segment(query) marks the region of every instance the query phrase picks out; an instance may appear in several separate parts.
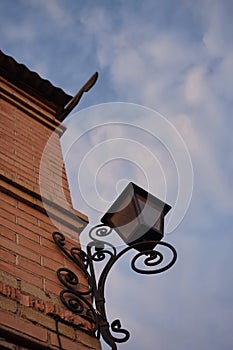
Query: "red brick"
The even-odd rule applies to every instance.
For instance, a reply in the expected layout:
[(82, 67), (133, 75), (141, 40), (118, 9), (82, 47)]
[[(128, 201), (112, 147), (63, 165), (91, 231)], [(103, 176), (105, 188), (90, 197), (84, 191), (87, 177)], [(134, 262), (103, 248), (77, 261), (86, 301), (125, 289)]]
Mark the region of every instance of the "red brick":
[[(37, 226), (38, 224), (38, 219), (36, 215), (36, 212), (33, 213), (33, 215), (29, 212), (28, 212), (25, 210), (20, 210), (18, 207), (15, 211), (16, 215), (17, 213), (17, 218), (19, 218), (19, 217), (26, 221), (30, 223), (32, 223), (32, 224)], [(24, 226), (23, 224), (22, 226)], [(19, 224), (19, 221), (18, 222)]]
[(33, 263), (22, 257), (19, 257), (18, 260), (18, 264), (20, 268), (25, 269), (25, 270), (42, 277), (43, 278), (48, 279), (52, 281), (57, 282), (57, 277), (55, 272), (42, 266), (38, 264)]
[(40, 255), (40, 241), (31, 240), (29, 235), (29, 237), (20, 234), (18, 239), (19, 241), (19, 245), (25, 247), (29, 250), (35, 252)]
[[(24, 203), (4, 194), (1, 204), (2, 210), (0, 217), (1, 222), (0, 231), (0, 267), (9, 277), (22, 280), (22, 286), (27, 284), (42, 293), (46, 290), (58, 294), (63, 288), (56, 276), (56, 271), (59, 267), (68, 266), (78, 272), (80, 282), (87, 283), (83, 275), (65, 258), (63, 253), (58, 249), (52, 239), (52, 232), (58, 230), (46, 214)], [(3, 141), (1, 163), (5, 174), (13, 181), (23, 184), (29, 189), (40, 192), (39, 183), (40, 163), (45, 147), (50, 136), (59, 122), (55, 120), (55, 110), (27, 94), (18, 88), (14, 89), (12, 84), (5, 85), (8, 91), (18, 104), (21, 97), (23, 106), (14, 106), (1, 100), (2, 108), (0, 112), (3, 117), (0, 133)], [(42, 175), (50, 191), (60, 204), (65, 204), (60, 192), (61, 182), (65, 195), (71, 203), (69, 190), (61, 152), (61, 148), (58, 134), (53, 137), (53, 141), (50, 148), (50, 157), (47, 161), (47, 166)], [(45, 346), (51, 346), (47, 342), (47, 330), (34, 324), (23, 318), (22, 313), (20, 318), (4, 320), (5, 324), (21, 333), (31, 336), (46, 342)], [(27, 309), (29, 314), (34, 307), (44, 313), (42, 301), (34, 299), (35, 305), (30, 304), (33, 293), (23, 294), (22, 299), (14, 299), (20, 302), (19, 309)], [(86, 343), (80, 344), (68, 340), (72, 338), (69, 334), (64, 333), (64, 350), (70, 350), (71, 346), (80, 350), (90, 349)], [(65, 232), (75, 234), (70, 227), (59, 224)], [(16, 291), (18, 283), (13, 287)], [(8, 298), (13, 298), (14, 292)], [(71, 244), (77, 245), (77, 241)], [(41, 112), (36, 113), (36, 109)], [(28, 104), (32, 106), (31, 110)], [(28, 194), (25, 199), (29, 198)], [(45, 113), (44, 117), (41, 113)]]
[[(8, 228), (0, 224), (0, 236), (2, 236), (13, 241), (16, 241), (16, 236), (15, 232)], [(2, 218), (1, 221), (2, 223)]]
[(34, 167), (32, 163), (33, 162), (27, 159), (27, 158), (23, 160), (22, 157), (20, 160), (19, 157), (16, 155), (11, 155), (11, 157), (14, 161), (14, 165), (16, 166), (22, 170), (24, 170), (24, 172), (30, 171), (34, 171)]
[(38, 183), (37, 178), (35, 174), (36, 173), (31, 172), (30, 174), (29, 170), (27, 173), (21, 170), (17, 170), (16, 175), (16, 179), (20, 180), (22, 182), (27, 185), (32, 186), (36, 189), (34, 190), (38, 192), (39, 188), (37, 184)]
[(30, 281), (30, 283), (40, 288), (44, 287), (43, 286), (43, 282), (42, 278), (21, 269), (20, 269), (14, 265), (11, 265), (2, 261), (0, 261), (0, 270), (4, 271), (21, 280), (28, 281)]
[(17, 204), (17, 200), (14, 198), (8, 195), (7, 193), (1, 192), (1, 197), (2, 207), (7, 208), (10, 210), (13, 210), (13, 208), (16, 208)]
[[(64, 350), (71, 350), (69, 349), (76, 350), (90, 350), (91, 348), (86, 346), (84, 344), (78, 343), (78, 342), (67, 338), (63, 336), (60, 336), (61, 343)], [(50, 341), (51, 345), (58, 347), (59, 345), (57, 335), (56, 333), (50, 332)], [(93, 349), (94, 349), (94, 347), (92, 348)]]
[(21, 332), (33, 338), (35, 338), (43, 342), (47, 342), (48, 337), (47, 332), (47, 330), (39, 326), (37, 326), (23, 319), (16, 316), (10, 315), (9, 313), (1, 312), (0, 310), (0, 321), (6, 328), (6, 326), (16, 331)]
[(14, 148), (14, 152), (15, 154), (18, 158), (19, 159), (26, 159), (30, 162), (32, 163), (34, 160), (34, 156), (32, 152), (32, 150), (30, 146), (26, 149), (24, 150), (23, 148), (17, 147), (15, 144)]
[(34, 241), (39, 244), (40, 242), (40, 237), (38, 233), (35, 233), (31, 231), (26, 229), (26, 228), (18, 226), (17, 229), (18, 233), (23, 236), (29, 239)]
[(31, 231), (24, 227), (19, 226), (17, 223), (10, 222), (2, 218), (1, 217), (1, 221), (3, 225), (0, 225), (0, 230), (1, 234), (9, 239), (15, 240), (15, 233), (17, 233), (29, 238), (39, 243), (40, 239), (38, 234)]
[(54, 250), (52, 251), (26, 238), (22, 236), (19, 236), (19, 243), (24, 246), (25, 246), (33, 252), (40, 254), (41, 256), (45, 256), (53, 260), (58, 262), (61, 261), (61, 254), (60, 254)]
[(33, 252), (21, 245), (15, 243), (10, 240), (5, 238), (5, 237), (0, 236), (0, 246), (4, 247), (8, 250), (11, 251), (16, 254), (26, 257), (31, 260), (36, 261), (34, 262), (40, 263), (40, 257), (36, 252)]
[(20, 140), (26, 144), (32, 144), (33, 142), (32, 134), (27, 130), (21, 127), (19, 123), (17, 123), (14, 128), (15, 132), (15, 138), (17, 138), (17, 140)]
[(3, 156), (7, 154), (7, 162), (14, 164), (20, 168), (21, 166), (25, 167), (25, 171), (26, 170), (28, 169), (33, 170), (32, 157), (30, 157), (30, 153), (23, 157), (22, 156), (20, 157), (20, 153), (18, 152), (19, 154), (16, 154), (16, 152), (15, 147), (11, 146), (11, 144), (6, 144), (5, 142), (5, 147), (1, 147), (1, 157), (2, 159), (6, 158)]
[(14, 164), (14, 160), (12, 159), (7, 155), (0, 152), (0, 160), (3, 165), (4, 163), (4, 166), (7, 164), (11, 165), (13, 168)]
[[(81, 271), (82, 270), (77, 269), (74, 264), (70, 264), (72, 265), (68, 268), (77, 275), (79, 282), (78, 286), (76, 287), (81, 291), (86, 291), (89, 289), (88, 286), (87, 279), (86, 279)], [(49, 282), (49, 281), (61, 285), (57, 277), (56, 272), (59, 269), (57, 268), (61, 268), (66, 267), (66, 263), (65, 265), (61, 264), (60, 263), (60, 267), (58, 263), (58, 266), (54, 268), (54, 270), (50, 269), (51, 273), (47, 275), (45, 275), (46, 281), (47, 284), (47, 280), (48, 281), (50, 288), (51, 286)], [(47, 271), (49, 271), (48, 268)], [(51, 288), (50, 291), (52, 291)]]
[[(79, 282), (77, 286), (77, 290), (84, 292), (88, 291), (89, 289), (89, 287), (86, 278), (81, 274), (83, 273), (78, 272), (73, 268), (74, 269), (69, 269), (77, 275)], [(51, 281), (60, 286), (60, 288), (63, 288), (58, 279), (56, 273), (57, 270), (55, 269), (53, 272), (53, 274), (55, 278), (51, 279), (47, 279), (46, 283), (50, 283)], [(62, 266), (61, 266), (59, 267), (64, 267)]]
[(59, 283), (61, 282), (55, 283), (49, 280), (45, 280), (45, 290), (54, 294), (55, 294), (59, 295), (62, 289), (64, 289), (62, 285)]
[(60, 183), (62, 179), (62, 183), (65, 182), (64, 186), (66, 189), (67, 185), (66, 182), (67, 180), (66, 175), (62, 172), (55, 171), (52, 169), (50, 169), (47, 167), (43, 169), (43, 173), (41, 170), (42, 169), (35, 168), (35, 172), (37, 176), (40, 173), (41, 176), (43, 176), (43, 181), (50, 181), (52, 180), (56, 182), (56, 183)]
[(4, 209), (0, 208), (0, 217), (3, 218), (7, 219), (8, 221), (15, 222), (15, 215), (10, 212), (9, 209), (7, 210), (5, 210), (5, 208), (7, 209), (7, 205), (8, 207), (7, 202), (4, 206)]
[(9, 220), (2, 218), (1, 217), (1, 222), (0, 222), (3, 227), (6, 227), (12, 231), (17, 232), (16, 227), (17, 226), (14, 222), (10, 222)]
[(1, 141), (1, 153), (4, 154), (8, 154), (9, 151), (9, 154), (13, 154), (17, 153), (15, 151), (15, 146), (10, 139), (9, 137), (9, 141), (5, 135), (4, 139), (0, 133)]
[[(6, 101), (1, 100), (1, 114), (3, 114), (7, 117), (10, 115), (14, 114), (15, 108), (15, 107), (8, 102)], [(4, 121), (7, 119), (5, 118), (3, 118), (3, 122)]]
[(21, 154), (25, 153), (25, 156), (30, 157), (34, 154), (33, 150), (33, 146), (30, 144), (25, 144), (25, 142), (20, 140), (21, 139), (16, 139), (14, 143), (16, 151)]
[(16, 255), (4, 249), (3, 250), (0, 246), (0, 259), (10, 263), (15, 264), (16, 262)]
[(50, 232), (49, 230), (50, 234), (51, 235), (47, 234), (48, 238), (42, 237), (41, 238), (41, 245), (49, 249), (54, 250), (56, 246), (55, 243), (52, 238), (52, 233), (54, 229), (54, 226), (52, 230), (51, 228)]
[[(42, 221), (39, 220), (39, 224), (38, 222), (40, 228), (43, 232), (43, 236), (41, 233), (41, 243), (44, 247), (48, 247), (54, 250), (54, 246), (55, 244), (52, 235), (53, 232), (57, 230), (57, 227), (53, 226), (55, 225), (48, 226), (50, 227), (47, 231), (43, 226)], [(53, 243), (53, 245), (49, 245), (52, 243)]]
[(17, 202), (18, 201), (14, 198), (3, 192), (1, 192), (1, 200), (2, 202), (10, 204), (10, 206), (16, 206)]
[(45, 266), (45, 267), (54, 271), (56, 271), (60, 268), (64, 266), (64, 264), (61, 258), (61, 262), (56, 262), (46, 257), (43, 257), (43, 266)]
[(20, 218), (18, 215), (17, 220), (18, 225), (19, 225), (28, 229), (35, 233), (36, 232), (37, 232), (38, 225), (37, 220), (36, 221), (34, 217), (34, 224), (32, 219), (32, 222), (29, 221), (24, 219), (23, 214)]
[(15, 164), (10, 164), (5, 162), (4, 165), (4, 170), (9, 172), (11, 174), (19, 179), (20, 179), (27, 184), (32, 184), (32, 185), (37, 183), (37, 179), (36, 178), (37, 176), (35, 172), (31, 170), (27, 169), (29, 170), (26, 172), (22, 169), (18, 168)]
[[(27, 116), (26, 114), (22, 113), (17, 113), (16, 112), (14, 121), (15, 121), (17, 128), (18, 126), (17, 130), (22, 131), (31, 135), (31, 137), (36, 137), (41, 136), (42, 140), (44, 137), (45, 139), (49, 138), (51, 132), (52, 131), (42, 124), (37, 120), (31, 118), (31, 116)], [(23, 114), (23, 118), (22, 119), (22, 114)]]
[(18, 298), (21, 305), (27, 306), (27, 307), (31, 306), (31, 297), (28, 295), (20, 294)]
[(40, 139), (42, 138), (40, 137), (35, 137), (34, 134), (32, 138), (30, 132), (23, 131), (25, 132), (23, 134), (22, 131), (18, 130), (17, 129), (15, 137), (21, 144), (25, 144), (30, 146), (35, 145), (36, 145), (37, 150), (41, 150), (41, 154), (42, 153), (45, 147), (47, 142), (47, 138)]
[[(37, 219), (46, 220), (48, 220), (47, 214), (40, 211), (24, 203), (19, 201), (17, 206), (18, 208), (21, 212), (26, 214), (25, 218), (28, 217), (28, 218), (33, 217)], [(28, 215), (30, 215), (30, 217), (29, 217)]]
[[(43, 237), (47, 238), (46, 239), (50, 237), (55, 228), (53, 226), (53, 231), (50, 231), (49, 233), (42, 228), (40, 227), (40, 223), (38, 220), (38, 226), (36, 228), (36, 232), (39, 236)], [(34, 231), (35, 233), (35, 230)]]
[(15, 130), (11, 127), (11, 123), (8, 123), (10, 124), (6, 126), (3, 124), (1, 124), (1, 135), (4, 139), (4, 135), (6, 135), (6, 137), (10, 137), (11, 139), (12, 140), (13, 140), (15, 136), (14, 131)]

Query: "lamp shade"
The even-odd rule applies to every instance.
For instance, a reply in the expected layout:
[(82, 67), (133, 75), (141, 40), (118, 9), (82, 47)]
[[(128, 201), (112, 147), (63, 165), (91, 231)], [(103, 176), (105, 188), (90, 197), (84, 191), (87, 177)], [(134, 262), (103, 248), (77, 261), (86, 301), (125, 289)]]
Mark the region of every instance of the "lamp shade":
[(102, 217), (101, 222), (113, 228), (128, 246), (137, 243), (138, 244), (134, 248), (141, 252), (152, 249), (156, 246), (156, 241), (160, 241), (163, 237), (164, 233), (164, 217), (171, 208), (171, 206), (163, 202), (140, 187), (135, 184), (130, 182), (110, 208), (106, 214)]

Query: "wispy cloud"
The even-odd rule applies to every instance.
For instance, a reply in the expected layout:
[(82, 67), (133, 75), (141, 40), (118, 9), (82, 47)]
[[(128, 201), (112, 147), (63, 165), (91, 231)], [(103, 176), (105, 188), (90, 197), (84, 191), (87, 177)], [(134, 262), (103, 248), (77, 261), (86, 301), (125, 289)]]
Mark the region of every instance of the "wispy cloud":
[(38, 11), (42, 11), (43, 15), (49, 19), (49, 20), (54, 22), (58, 27), (64, 27), (71, 23), (72, 21), (72, 15), (67, 8), (64, 3), (59, 0), (52, 0), (48, 1), (44, 0), (23, 0), (23, 1), (25, 5)]

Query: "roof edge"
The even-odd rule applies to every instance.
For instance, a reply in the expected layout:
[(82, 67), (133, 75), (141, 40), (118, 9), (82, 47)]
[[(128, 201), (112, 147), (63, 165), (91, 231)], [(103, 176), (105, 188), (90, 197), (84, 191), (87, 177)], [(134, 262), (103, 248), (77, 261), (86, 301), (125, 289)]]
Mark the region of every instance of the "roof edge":
[(66, 105), (72, 98), (72, 96), (63, 91), (61, 88), (55, 87), (52, 83), (45, 79), (41, 78), (39, 74), (30, 70), (23, 64), (19, 63), (12, 57), (7, 55), (0, 50), (0, 74), (6, 78), (17, 86), (23, 89), (52, 108), (57, 112), (63, 110)]

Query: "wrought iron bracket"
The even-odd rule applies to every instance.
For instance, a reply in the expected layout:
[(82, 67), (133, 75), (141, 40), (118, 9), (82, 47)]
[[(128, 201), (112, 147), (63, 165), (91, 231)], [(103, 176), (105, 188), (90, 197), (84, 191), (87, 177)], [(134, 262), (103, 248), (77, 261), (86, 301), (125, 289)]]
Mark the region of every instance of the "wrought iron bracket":
[[(80, 316), (91, 324), (91, 328), (90, 333), (98, 338), (102, 337), (112, 350), (117, 350), (117, 344), (125, 342), (129, 339), (130, 335), (129, 331), (122, 328), (121, 323), (119, 319), (114, 320), (110, 325), (108, 321), (105, 306), (105, 283), (108, 275), (113, 265), (127, 252), (137, 247), (140, 243), (135, 243), (119, 251), (110, 243), (102, 239), (107, 236), (113, 231), (110, 227), (103, 225), (97, 225), (90, 230), (89, 235), (91, 239), (90, 243), (87, 245), (86, 252), (78, 247), (67, 248), (66, 240), (63, 234), (59, 232), (53, 232), (53, 238), (56, 244), (60, 249), (82, 272), (88, 283), (87, 289), (83, 290), (78, 277), (74, 272), (65, 267), (58, 269), (57, 275), (64, 288), (60, 293), (60, 298), (63, 304), (72, 312)], [(136, 272), (142, 274), (156, 274), (167, 270), (174, 264), (177, 258), (177, 253), (173, 246), (168, 243), (162, 241), (158, 241), (154, 249), (148, 249), (141, 252), (135, 251), (135, 255), (131, 261), (131, 268)], [(95, 264), (99, 262), (104, 262), (105, 264), (99, 275), (98, 282), (95, 272)], [(170, 257), (167, 263), (163, 252), (159, 251), (161, 247), (166, 248), (170, 253)], [(142, 259), (140, 266), (136, 263)], [(118, 337), (113, 335), (114, 332), (120, 336)], [(78, 328), (82, 329), (82, 325)]]

